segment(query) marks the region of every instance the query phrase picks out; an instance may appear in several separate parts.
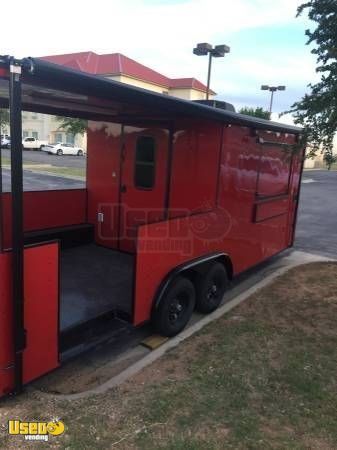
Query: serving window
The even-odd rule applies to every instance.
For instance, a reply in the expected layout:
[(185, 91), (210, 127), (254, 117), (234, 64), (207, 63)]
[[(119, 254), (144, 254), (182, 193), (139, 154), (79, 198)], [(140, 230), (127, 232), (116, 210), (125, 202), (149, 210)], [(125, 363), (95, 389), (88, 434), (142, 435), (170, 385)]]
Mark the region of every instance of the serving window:
[(261, 149), (261, 156), (260, 160), (256, 192), (257, 197), (270, 197), (284, 195), (288, 194), (291, 169), (291, 164), (292, 158), (290, 154), (282, 148), (274, 147), (269, 147)]

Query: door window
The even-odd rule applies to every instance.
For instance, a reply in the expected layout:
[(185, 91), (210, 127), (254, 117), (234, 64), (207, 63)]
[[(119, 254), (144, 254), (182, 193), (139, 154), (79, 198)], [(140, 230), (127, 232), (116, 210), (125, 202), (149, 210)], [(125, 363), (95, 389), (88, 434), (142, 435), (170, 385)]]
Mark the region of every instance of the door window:
[(149, 190), (153, 189), (155, 181), (155, 141), (153, 137), (149, 136), (139, 136), (136, 143), (135, 166), (135, 172), (134, 179), (135, 187), (139, 189), (145, 189)]

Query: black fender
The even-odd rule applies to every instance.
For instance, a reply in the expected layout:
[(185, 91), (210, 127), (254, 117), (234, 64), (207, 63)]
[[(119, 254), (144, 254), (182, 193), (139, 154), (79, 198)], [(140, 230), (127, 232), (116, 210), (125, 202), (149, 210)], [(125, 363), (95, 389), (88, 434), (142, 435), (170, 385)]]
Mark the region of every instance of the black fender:
[(216, 253), (208, 254), (186, 262), (176, 267), (169, 272), (163, 280), (158, 288), (153, 302), (152, 309), (152, 316), (158, 308), (161, 301), (165, 293), (175, 278), (180, 274), (190, 269), (195, 268), (200, 265), (214, 260), (218, 260), (222, 262), (225, 266), (228, 273), (229, 280), (233, 275), (233, 269), (231, 260), (228, 254), (221, 252)]

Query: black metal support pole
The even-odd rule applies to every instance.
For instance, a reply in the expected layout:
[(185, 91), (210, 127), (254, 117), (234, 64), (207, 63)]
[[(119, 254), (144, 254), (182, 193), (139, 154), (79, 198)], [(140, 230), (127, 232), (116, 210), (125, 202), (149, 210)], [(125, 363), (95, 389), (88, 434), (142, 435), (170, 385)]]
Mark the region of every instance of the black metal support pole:
[(24, 312), (24, 265), (23, 256), (24, 250), (23, 227), (23, 180), (22, 157), (22, 130), (21, 107), (21, 65), (13, 59), (10, 59), (10, 66), (9, 98), (10, 114), (11, 154), (11, 182), (12, 204), (12, 287), (13, 309), (13, 328), (14, 350), (14, 393), (22, 392), (23, 378), (23, 362), (22, 353), (25, 347)]
[(269, 112), (271, 116), (273, 104), (274, 90), (271, 90), (271, 94), (270, 103)]
[(207, 84), (206, 99), (207, 100), (209, 99), (210, 81), (211, 73), (212, 57), (212, 53), (210, 50), (209, 55), (208, 72), (207, 80)]

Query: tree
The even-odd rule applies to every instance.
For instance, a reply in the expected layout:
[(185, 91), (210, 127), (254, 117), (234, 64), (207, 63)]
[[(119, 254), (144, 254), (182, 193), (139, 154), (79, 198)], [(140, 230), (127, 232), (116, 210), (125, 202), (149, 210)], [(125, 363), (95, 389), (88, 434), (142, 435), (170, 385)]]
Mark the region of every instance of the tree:
[(9, 110), (5, 109), (0, 109), (0, 131), (3, 135), (4, 134), (9, 124), (10, 119)]
[(270, 120), (270, 113), (262, 108), (263, 107), (256, 107), (255, 109), (250, 107), (242, 107), (239, 112), (242, 114), (257, 117), (268, 120)]
[(329, 171), (331, 168), (332, 164), (333, 164), (337, 162), (337, 155), (335, 155), (329, 152), (326, 152), (323, 157), (325, 163)]
[(83, 135), (86, 131), (88, 125), (88, 121), (84, 119), (73, 118), (65, 117), (56, 117), (56, 119), (60, 124), (59, 129), (61, 129), (65, 131), (74, 135), (74, 136), (78, 134)]
[(290, 111), (294, 116), (295, 123), (304, 127), (303, 139), (310, 144), (310, 149), (309, 156), (314, 156), (319, 149), (326, 154), (333, 156), (333, 140), (337, 130), (337, 17), (337, 2), (334, 0), (311, 0), (301, 5), (297, 11), (297, 17), (307, 10), (309, 19), (315, 22), (315, 30), (306, 29), (305, 33), (308, 38), (307, 45), (315, 44), (315, 48), (310, 51), (317, 56), (317, 65), (316, 72), (320, 74), (321, 78), (319, 82), (315, 84), (309, 84), (310, 92), (305, 95), (301, 100), (293, 104)]

